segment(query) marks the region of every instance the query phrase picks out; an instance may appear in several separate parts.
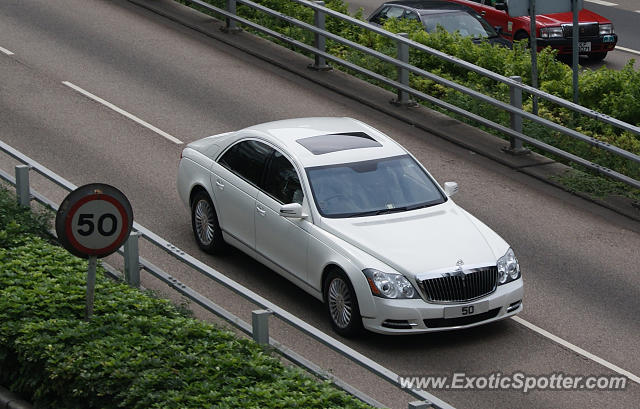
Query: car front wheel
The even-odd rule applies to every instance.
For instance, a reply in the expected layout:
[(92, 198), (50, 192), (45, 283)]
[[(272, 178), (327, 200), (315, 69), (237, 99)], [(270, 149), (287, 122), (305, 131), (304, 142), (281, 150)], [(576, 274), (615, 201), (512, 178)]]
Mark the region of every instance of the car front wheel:
[(211, 200), (207, 194), (203, 192), (197, 192), (192, 200), (191, 209), (192, 229), (197, 243), (200, 248), (205, 251), (212, 254), (218, 254), (224, 249), (224, 242), (218, 221), (216, 212)]
[(362, 332), (363, 327), (357, 299), (355, 292), (348, 278), (343, 272), (336, 269), (330, 272), (325, 281), (324, 292), (326, 308), (334, 330), (340, 335), (347, 337), (352, 337)]

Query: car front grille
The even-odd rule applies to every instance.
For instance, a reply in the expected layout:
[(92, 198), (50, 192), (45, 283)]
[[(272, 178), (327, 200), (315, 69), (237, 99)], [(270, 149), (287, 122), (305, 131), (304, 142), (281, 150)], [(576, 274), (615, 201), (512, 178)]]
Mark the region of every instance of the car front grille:
[(420, 282), (420, 286), (428, 302), (467, 302), (488, 295), (496, 290), (498, 275), (497, 267), (491, 267), (481, 268), (463, 272), (454, 272), (446, 274), (441, 277), (427, 279)]
[[(599, 34), (599, 24), (595, 22), (591, 23), (579, 23), (579, 38), (592, 37), (597, 37)], [(573, 24), (564, 24), (562, 25), (563, 33), (564, 38), (573, 38)]]

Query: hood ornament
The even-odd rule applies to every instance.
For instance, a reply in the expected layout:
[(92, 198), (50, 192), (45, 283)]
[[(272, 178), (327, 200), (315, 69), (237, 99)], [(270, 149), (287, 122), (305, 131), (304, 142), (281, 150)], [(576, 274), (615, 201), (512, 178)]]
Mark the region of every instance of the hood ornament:
[(456, 262), (456, 266), (457, 266), (453, 272), (442, 273), (442, 277), (458, 277), (462, 279), (464, 281), (466, 276), (465, 272), (464, 274), (463, 267), (464, 263), (462, 259), (460, 259)]

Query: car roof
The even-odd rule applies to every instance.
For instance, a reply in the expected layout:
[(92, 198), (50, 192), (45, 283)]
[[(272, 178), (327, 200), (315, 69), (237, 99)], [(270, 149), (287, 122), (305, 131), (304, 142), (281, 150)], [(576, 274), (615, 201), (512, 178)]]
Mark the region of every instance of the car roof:
[(442, 0), (396, 0), (392, 1), (386, 2), (381, 6), (381, 8), (388, 5), (396, 5), (410, 8), (416, 11), (420, 14), (425, 14), (446, 13), (458, 11), (475, 11), (466, 5), (465, 5)]
[(402, 147), (390, 138), (376, 129), (353, 118), (341, 117), (313, 117), (282, 120), (255, 125), (235, 132), (238, 137), (255, 137), (269, 141), (287, 152), (298, 160), (303, 167), (310, 167), (353, 162), (402, 155), (408, 153)]

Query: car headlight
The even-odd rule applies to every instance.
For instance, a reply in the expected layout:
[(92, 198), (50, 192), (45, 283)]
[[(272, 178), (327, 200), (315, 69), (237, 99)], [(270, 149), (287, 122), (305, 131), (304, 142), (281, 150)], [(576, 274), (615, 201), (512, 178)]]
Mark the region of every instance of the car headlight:
[(517, 279), (521, 276), (519, 264), (514, 252), (510, 247), (504, 256), (500, 257), (497, 262), (498, 274), (498, 285), (500, 285), (513, 281)]
[(419, 297), (417, 292), (411, 283), (403, 275), (396, 273), (387, 273), (373, 269), (364, 269), (363, 272), (365, 275), (369, 284), (372, 294), (383, 298), (398, 299), (404, 299), (417, 298)]
[(605, 24), (600, 24), (599, 27), (599, 34), (601, 35), (614, 34), (614, 31), (613, 24), (609, 23)]
[(554, 26), (556, 27), (544, 27), (540, 29), (540, 34), (541, 38), (561, 38), (564, 36), (562, 27), (558, 26)]

